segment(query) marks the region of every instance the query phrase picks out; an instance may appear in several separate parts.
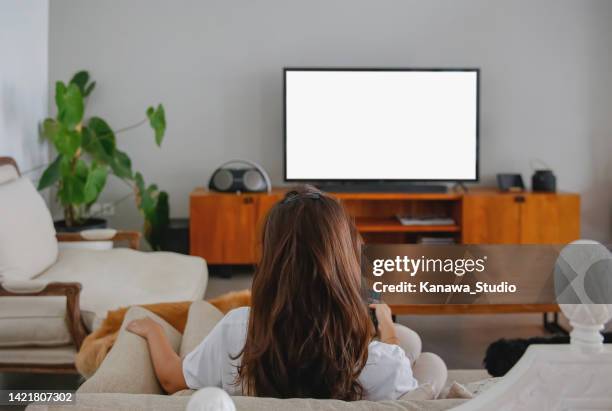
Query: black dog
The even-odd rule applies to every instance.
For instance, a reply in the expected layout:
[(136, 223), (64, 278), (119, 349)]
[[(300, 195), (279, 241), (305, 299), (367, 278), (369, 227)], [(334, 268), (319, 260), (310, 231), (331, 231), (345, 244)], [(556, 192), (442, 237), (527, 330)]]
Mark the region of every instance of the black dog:
[[(493, 342), (487, 349), (483, 364), (491, 376), (496, 377), (503, 376), (517, 363), (524, 353), (529, 345), (534, 344), (565, 344), (569, 343), (569, 336), (565, 335), (557, 335), (548, 337), (534, 337), (526, 339), (503, 339)], [(605, 343), (612, 343), (612, 333), (608, 332), (603, 334)]]

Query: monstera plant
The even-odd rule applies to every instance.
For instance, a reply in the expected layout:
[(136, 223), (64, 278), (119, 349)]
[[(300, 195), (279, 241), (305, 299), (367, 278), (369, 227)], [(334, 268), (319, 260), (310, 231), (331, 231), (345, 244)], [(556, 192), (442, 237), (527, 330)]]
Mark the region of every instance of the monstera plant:
[(164, 137), (166, 124), (163, 105), (146, 109), (146, 117), (140, 122), (116, 131), (102, 118), (94, 116), (85, 118), (86, 98), (93, 92), (96, 83), (91, 81), (88, 71), (80, 71), (66, 84), (58, 80), (55, 87), (55, 103), (57, 107), (57, 114), (55, 118), (46, 118), (42, 124), (41, 134), (52, 143), (58, 155), (43, 173), (38, 186), (39, 191), (54, 185), (57, 189), (57, 198), (64, 211), (64, 225), (72, 230), (86, 224), (91, 206), (95, 203), (106, 185), (108, 175), (110, 174), (127, 183), (134, 192), (137, 206), (144, 218), (144, 235), (153, 249), (159, 249), (161, 235), (169, 221), (168, 195), (154, 184), (146, 185), (142, 174), (133, 170), (130, 157), (118, 148), (117, 135), (148, 122), (153, 130), (155, 142), (160, 147)]

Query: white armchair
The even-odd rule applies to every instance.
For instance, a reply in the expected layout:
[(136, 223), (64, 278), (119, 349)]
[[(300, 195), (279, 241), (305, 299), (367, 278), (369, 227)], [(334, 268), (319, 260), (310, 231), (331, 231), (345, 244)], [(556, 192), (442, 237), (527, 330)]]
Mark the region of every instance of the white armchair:
[(119, 232), (111, 240), (115, 242), (127, 242), (130, 248), (118, 248), (103, 250), (58, 247), (59, 241), (87, 241), (77, 233), (65, 234), (55, 232), (50, 214), (44, 202), (30, 181), (20, 176), (17, 166), (12, 159), (0, 156), (0, 371), (75, 373), (74, 357), (86, 335), (97, 327), (106, 316), (107, 311), (123, 306), (179, 301), (194, 301), (203, 299), (208, 277), (206, 262), (200, 258), (165, 252), (138, 252), (140, 232)]

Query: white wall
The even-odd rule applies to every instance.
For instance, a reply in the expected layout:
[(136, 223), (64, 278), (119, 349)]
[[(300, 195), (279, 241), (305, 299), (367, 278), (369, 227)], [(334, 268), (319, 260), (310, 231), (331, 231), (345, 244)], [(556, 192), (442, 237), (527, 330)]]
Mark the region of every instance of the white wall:
[[(47, 116), (48, 102), (48, 35), (49, 9), (48, 0), (0, 1), (0, 155), (14, 156), (23, 172), (48, 163), (47, 145), (40, 143), (38, 135), (38, 123)], [(29, 173), (29, 177), (36, 178), (39, 173)]]
[[(99, 83), (90, 103), (90, 112), (107, 117), (116, 128), (142, 118), (146, 105), (162, 101), (167, 108), (168, 132), (162, 151), (154, 147), (150, 131), (144, 128), (125, 136), (119, 144), (132, 155), (135, 167), (169, 191), (173, 216), (188, 215), (188, 196), (193, 187), (206, 184), (212, 170), (222, 161), (240, 156), (262, 163), (277, 183), (282, 181), (282, 66), (476, 66), (482, 68), (481, 167), (482, 183), (493, 184), (497, 172), (521, 172), (528, 182), (531, 175), (530, 158), (541, 158), (555, 170), (560, 188), (583, 194), (583, 235), (600, 240), (611, 239), (612, 143), (612, 27), (612, 2), (605, 0), (509, 0), (493, 2), (488, 0), (308, 0), (232, 0), (179, 1), (143, 0), (108, 2), (89, 0), (54, 0), (51, 5), (50, 30), (50, 80), (66, 79), (76, 70), (87, 67)], [(139, 222), (130, 200), (119, 207), (115, 225), (137, 226)], [(114, 183), (102, 199), (117, 199), (128, 192), (125, 186)]]

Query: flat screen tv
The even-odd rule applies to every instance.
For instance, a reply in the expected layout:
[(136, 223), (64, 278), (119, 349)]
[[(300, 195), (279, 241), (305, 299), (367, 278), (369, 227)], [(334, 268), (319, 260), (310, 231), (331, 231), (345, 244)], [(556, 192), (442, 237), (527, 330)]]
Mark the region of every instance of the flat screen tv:
[(284, 73), (285, 156), (285, 180), (317, 182), (382, 181), (478, 181), (478, 169), (479, 69), (413, 69), (297, 68), (285, 68)]

